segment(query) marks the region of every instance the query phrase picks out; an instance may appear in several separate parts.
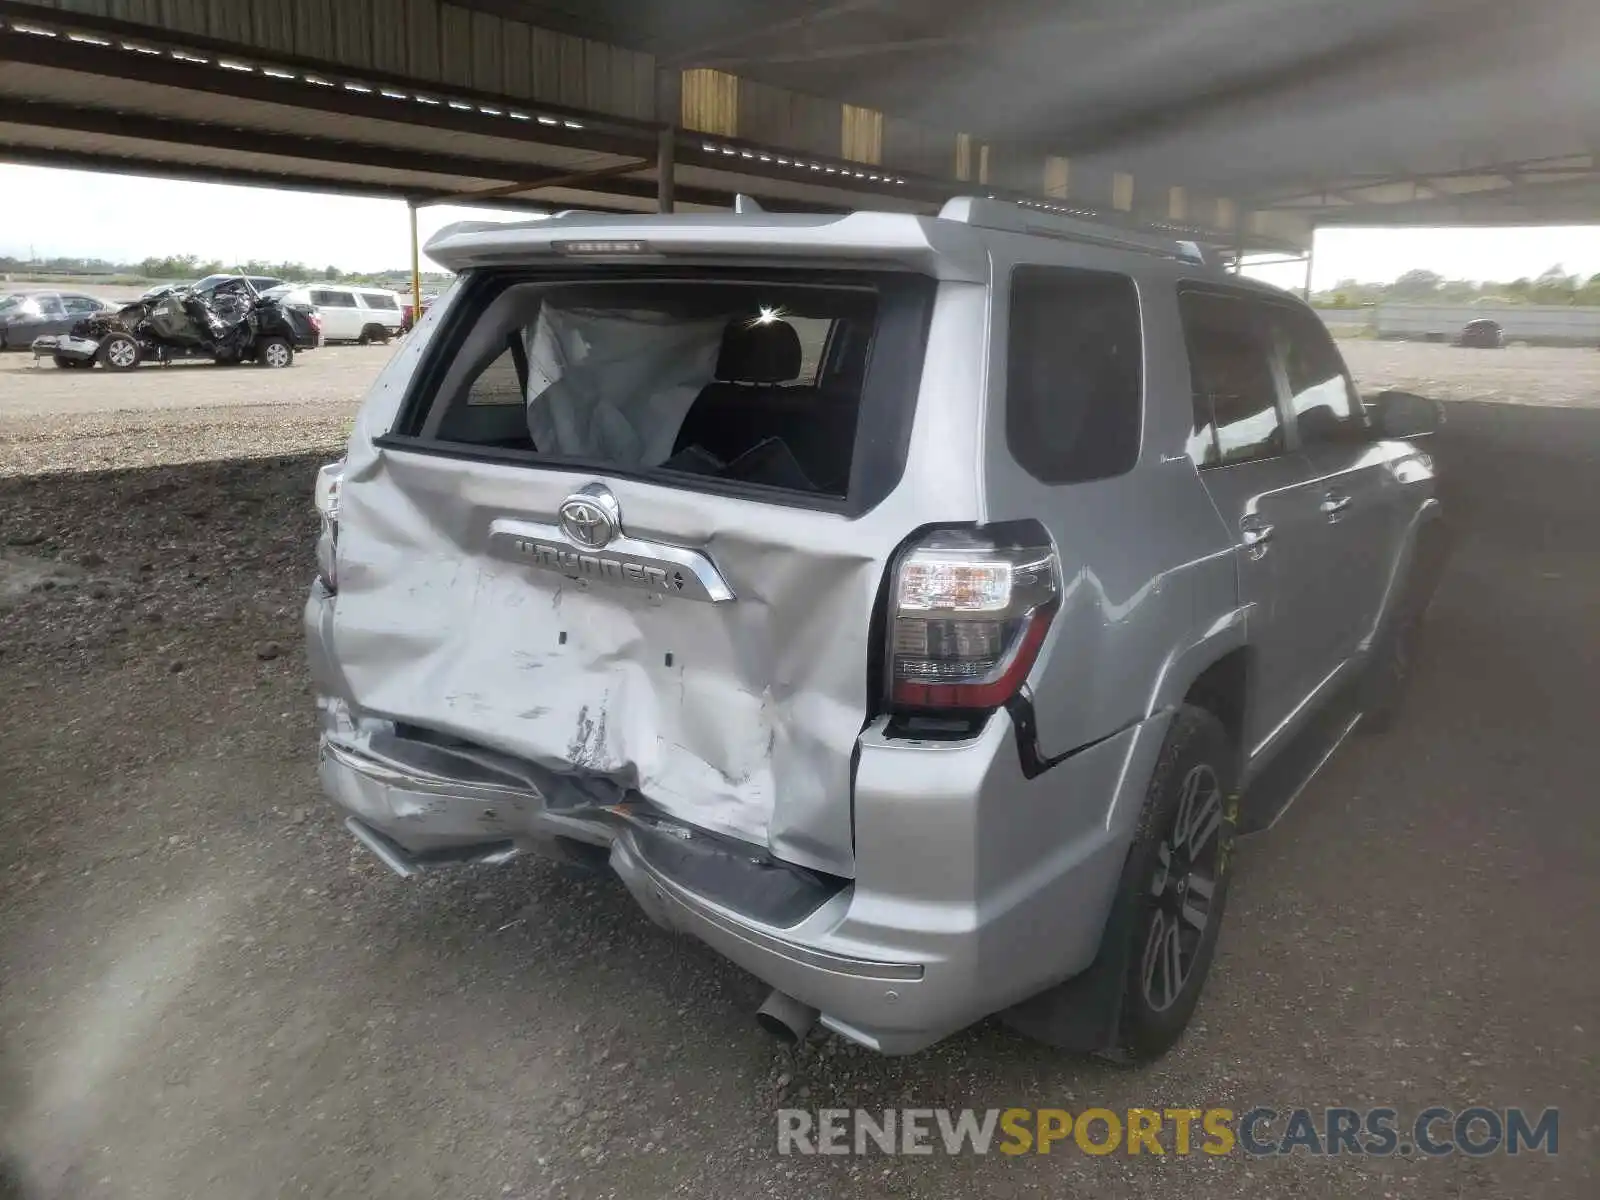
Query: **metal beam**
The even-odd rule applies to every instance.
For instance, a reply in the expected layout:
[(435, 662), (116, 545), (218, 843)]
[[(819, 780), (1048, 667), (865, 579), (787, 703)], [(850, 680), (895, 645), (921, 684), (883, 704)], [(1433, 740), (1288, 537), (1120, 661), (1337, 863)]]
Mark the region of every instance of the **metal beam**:
[[(257, 187), (332, 195), (409, 201), (434, 195), (391, 185), (362, 183), (334, 177), (292, 174), (259, 169), (192, 164), (0, 143), (0, 157), (11, 163), (52, 168), (106, 172), (190, 182)], [(493, 199), (481, 202), (483, 206), (515, 212), (548, 213), (556, 207), (548, 203)], [(639, 216), (638, 210), (599, 203), (585, 203), (585, 210)]]
[[(64, 37), (45, 38), (0, 28), (0, 62), (12, 61), (113, 79), (130, 80), (206, 94), (240, 98), (347, 116), (597, 152), (633, 155), (653, 144), (656, 126), (642, 123), (629, 129), (607, 128), (609, 121), (597, 114), (585, 114), (571, 129), (563, 122), (548, 124), (480, 113), (463, 101), (464, 108), (453, 107), (444, 97), (455, 95), (456, 89), (406, 83), (402, 91), (435, 97), (433, 103), (390, 98), (369, 86), (366, 75), (331, 66), (313, 76), (326, 79), (327, 86), (314, 85), (299, 78), (280, 78), (261, 70), (234, 71), (213, 65), (71, 41)], [(544, 110), (538, 103), (499, 98), (488, 106), (503, 114), (510, 110)], [(241, 49), (239, 57), (259, 63), (273, 61)]]
[[(544, 176), (531, 175), (529, 164), (404, 149), (362, 142), (312, 138), (260, 130), (245, 129), (42, 102), (17, 102), (0, 97), (0, 122), (157, 142), (178, 147), (192, 145), (257, 157), (274, 157), (368, 166), (423, 175), (515, 181), (504, 189), (487, 189), (479, 198), (509, 195), (535, 187), (566, 186), (573, 173), (552, 171)], [(635, 159), (603, 173), (584, 172), (597, 186), (593, 190), (642, 199), (655, 199), (656, 189), (653, 183), (607, 177), (636, 172), (652, 163)], [(679, 189), (682, 199), (692, 204), (726, 208), (735, 192), (689, 186)], [(434, 197), (450, 195), (448, 187), (428, 191)]]
[(482, 200), (510, 196), (541, 189), (578, 187), (622, 175), (637, 173), (652, 166), (651, 160), (638, 160), (590, 170), (547, 176), (527, 182), (514, 183), (456, 193), (432, 200), (427, 203), (471, 203)]
[[(591, 123), (597, 120), (617, 129), (632, 129), (644, 136), (656, 128), (653, 122), (598, 113), (569, 106), (502, 95), (450, 84), (432, 85), (426, 80), (376, 69), (355, 68), (293, 53), (266, 49), (186, 32), (171, 34), (153, 26), (77, 11), (65, 11), (19, 0), (0, 0), (0, 21), (16, 21), (37, 27), (69, 29), (152, 46), (175, 46), (220, 57), (265, 63), (331, 77), (350, 77), (403, 90), (438, 91), (458, 98), (496, 105), (519, 104), (552, 116)], [(47, 42), (63, 40), (30, 37), (30, 41)]]

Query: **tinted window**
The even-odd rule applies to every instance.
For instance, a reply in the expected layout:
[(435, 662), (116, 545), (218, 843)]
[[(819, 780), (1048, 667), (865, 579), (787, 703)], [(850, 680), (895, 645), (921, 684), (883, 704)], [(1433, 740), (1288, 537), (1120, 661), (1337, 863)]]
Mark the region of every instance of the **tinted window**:
[(1282, 453), (1284, 444), (1268, 331), (1261, 317), (1261, 306), (1245, 300), (1203, 292), (1180, 293), (1180, 307), (1190, 365), (1195, 434), (1189, 450), (1201, 467), (1269, 457)]
[(1359, 399), (1349, 384), (1341, 358), (1325, 326), (1315, 314), (1294, 308), (1282, 307), (1275, 310), (1275, 322), (1294, 412), (1301, 440), (1307, 446), (1350, 440), (1361, 435), (1365, 422)]
[(68, 313), (74, 315), (83, 315), (92, 314), (100, 311), (101, 306), (100, 302), (90, 297), (78, 295), (63, 296), (63, 302)]
[(1108, 477), (1130, 470), (1138, 454), (1142, 395), (1142, 342), (1137, 292), (1130, 278), (1114, 274), (1050, 267), (1019, 267), (1012, 276), (1007, 367), (1007, 440), (1015, 461), (1042, 483), (1058, 484)]
[(363, 298), (368, 307), (377, 310), (387, 310), (398, 311), (398, 304), (394, 296), (380, 293), (364, 293)]
[(357, 307), (355, 298), (352, 293), (341, 291), (330, 291), (323, 294), (329, 298), (323, 302), (331, 306), (353, 308)]

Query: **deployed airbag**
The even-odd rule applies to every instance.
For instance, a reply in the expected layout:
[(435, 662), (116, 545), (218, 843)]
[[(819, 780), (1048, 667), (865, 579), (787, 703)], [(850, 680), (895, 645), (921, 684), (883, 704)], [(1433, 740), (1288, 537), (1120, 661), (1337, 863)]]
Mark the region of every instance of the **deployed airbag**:
[(539, 452), (555, 456), (602, 460), (626, 467), (658, 467), (672, 455), (677, 434), (689, 409), (714, 373), (726, 320), (682, 320), (655, 313), (562, 308), (546, 300), (536, 323), (523, 334), (528, 363), (528, 431)]

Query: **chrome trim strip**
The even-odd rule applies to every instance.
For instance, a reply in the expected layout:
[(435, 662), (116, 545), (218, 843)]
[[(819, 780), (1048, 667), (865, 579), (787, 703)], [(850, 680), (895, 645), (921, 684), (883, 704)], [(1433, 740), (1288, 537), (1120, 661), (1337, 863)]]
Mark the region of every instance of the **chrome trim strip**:
[(488, 539), (490, 553), (571, 578), (589, 579), (682, 598), (717, 603), (734, 600), (736, 596), (708, 556), (693, 549), (618, 535), (600, 550), (576, 545), (556, 526), (501, 517), (491, 522)]
[(1267, 832), (1274, 828), (1326, 765), (1342, 746), (1363, 718), (1363, 714), (1357, 713), (1351, 720), (1303, 780), (1296, 788), (1271, 821), (1261, 832)]

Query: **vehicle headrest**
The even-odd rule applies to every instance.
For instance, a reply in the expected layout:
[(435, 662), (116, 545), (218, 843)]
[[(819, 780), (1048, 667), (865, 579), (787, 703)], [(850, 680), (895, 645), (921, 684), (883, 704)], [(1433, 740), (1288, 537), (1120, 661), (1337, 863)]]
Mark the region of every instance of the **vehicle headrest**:
[(724, 331), (715, 377), (724, 382), (775, 383), (792, 380), (799, 374), (802, 358), (800, 339), (793, 326), (781, 320), (758, 323), (743, 318), (729, 321)]

